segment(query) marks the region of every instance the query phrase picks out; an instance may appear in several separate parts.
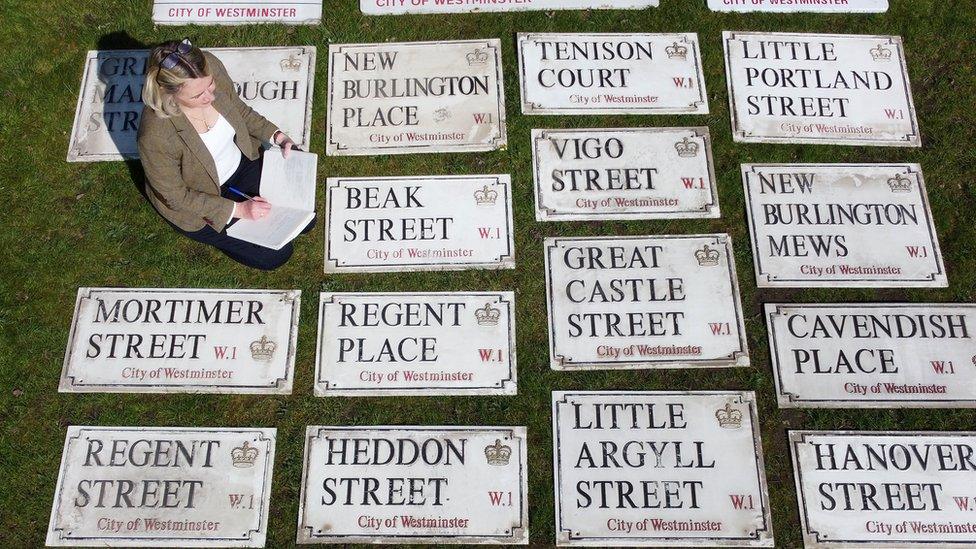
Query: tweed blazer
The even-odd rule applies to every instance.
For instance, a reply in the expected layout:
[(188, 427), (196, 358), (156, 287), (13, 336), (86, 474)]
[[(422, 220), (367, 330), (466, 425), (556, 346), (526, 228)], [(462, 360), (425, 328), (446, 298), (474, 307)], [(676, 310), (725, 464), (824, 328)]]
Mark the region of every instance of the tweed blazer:
[[(187, 117), (182, 114), (167, 118), (159, 117), (151, 107), (144, 106), (137, 138), (140, 157), (146, 176), (146, 193), (151, 203), (163, 217), (178, 227), (189, 232), (197, 231), (209, 225), (218, 232), (223, 230), (233, 211), (234, 202), (220, 196), (220, 184), (213, 157)], [(204, 52), (208, 66), (216, 84), (214, 107), (226, 119), (236, 132), (235, 143), (245, 156), (253, 160), (258, 159), (262, 142), (269, 141), (278, 128), (243, 102), (238, 95), (224, 65), (212, 54)]]

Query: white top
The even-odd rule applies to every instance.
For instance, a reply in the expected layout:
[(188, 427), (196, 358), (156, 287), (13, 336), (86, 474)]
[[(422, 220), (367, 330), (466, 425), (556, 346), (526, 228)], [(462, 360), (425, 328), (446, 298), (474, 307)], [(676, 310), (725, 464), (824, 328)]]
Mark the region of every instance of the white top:
[(214, 126), (208, 132), (198, 134), (213, 158), (216, 167), (219, 183), (223, 185), (234, 173), (240, 164), (242, 152), (237, 146), (234, 140), (236, 132), (226, 119), (219, 113)]

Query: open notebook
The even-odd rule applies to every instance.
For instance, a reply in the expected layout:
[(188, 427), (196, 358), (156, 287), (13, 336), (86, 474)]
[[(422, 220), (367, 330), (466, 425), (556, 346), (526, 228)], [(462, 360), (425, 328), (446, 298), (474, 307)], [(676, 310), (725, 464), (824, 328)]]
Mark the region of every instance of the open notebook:
[(317, 154), (292, 150), (287, 160), (282, 157), (279, 149), (273, 147), (264, 155), (260, 186), (261, 194), (272, 206), (267, 216), (259, 220), (240, 219), (227, 230), (227, 235), (265, 247), (278, 250), (299, 235), (302, 229), (314, 218), (316, 185)]

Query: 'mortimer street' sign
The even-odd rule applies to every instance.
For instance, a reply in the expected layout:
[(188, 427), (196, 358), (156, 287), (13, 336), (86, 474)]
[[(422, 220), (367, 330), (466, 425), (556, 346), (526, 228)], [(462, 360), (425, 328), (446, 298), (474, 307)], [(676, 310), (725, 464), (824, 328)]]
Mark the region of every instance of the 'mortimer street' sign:
[(67, 433), (46, 540), (47, 546), (153, 547), (265, 547), (275, 448), (276, 428), (95, 427), (70, 426)]
[[(143, 106), (141, 98), (148, 56), (147, 50), (88, 51), (69, 146), (67, 161), (106, 161), (138, 158), (136, 139)], [(301, 147), (307, 149), (310, 142), (311, 105), (315, 60), (315, 46), (297, 47), (208, 48), (225, 66), (240, 96), (247, 104), (283, 130)]]
[(731, 242), (727, 234), (707, 235), (550, 238), (545, 240), (545, 256), (551, 368), (558, 370), (633, 368), (712, 367), (748, 366), (749, 362)]
[(518, 33), (518, 46), (522, 110), (524, 114), (708, 114), (708, 106), (697, 35), (693, 33), (649, 34), (626, 34)]
[(920, 168), (917, 164), (745, 164), (741, 167), (758, 287), (947, 287), (947, 278)]
[(328, 112), (326, 151), (328, 155), (357, 155), (488, 151), (506, 147), (506, 133), (500, 40), (491, 39), (426, 42), (330, 45)]
[(153, 23), (165, 25), (208, 24), (213, 25), (235, 25), (257, 23), (303, 24), (316, 25), (320, 23), (322, 11), (322, 0), (153, 0)]
[(307, 430), (297, 536), (298, 543), (489, 544), (528, 544), (526, 427), (467, 427), (445, 426), (425, 427), (403, 426), (356, 427), (309, 426)]
[(659, 6), (659, 0), (360, 0), (360, 8), (363, 13), (370, 15), (389, 15), (411, 13), (460, 13), (483, 12), (537, 11), (566, 10), (613, 9), (639, 9)]
[(289, 394), (292, 390), (295, 350), (298, 328), (300, 291), (224, 289), (139, 289), (79, 288), (59, 388), (61, 392)]
[(708, 6), (712, 11), (727, 12), (813, 12), (836, 13), (880, 13), (888, 11), (888, 0), (708, 0)]
[(772, 547), (774, 543), (754, 392), (553, 392), (553, 451), (556, 500), (556, 544), (560, 546), (597, 546), (601, 547), (644, 546), (705, 546)]
[(723, 37), (734, 141), (920, 147), (921, 143), (901, 38), (890, 36), (740, 32), (724, 31)]
[(976, 485), (976, 432), (905, 432), (789, 431), (789, 437), (805, 548), (823, 549), (856, 547), (886, 549), (901, 547), (971, 548), (976, 537), (976, 501), (973, 490)]
[(514, 294), (510, 292), (471, 292), (423, 293), (320, 293), (318, 343), (316, 357), (315, 395), (320, 396), (450, 395), (495, 394), (516, 394), (516, 365), (514, 319)]

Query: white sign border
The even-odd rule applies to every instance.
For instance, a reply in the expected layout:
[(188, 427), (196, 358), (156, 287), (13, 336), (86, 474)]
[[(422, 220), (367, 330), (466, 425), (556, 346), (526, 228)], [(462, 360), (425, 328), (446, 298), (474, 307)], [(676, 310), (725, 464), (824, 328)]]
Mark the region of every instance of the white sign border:
[(832, 14), (876, 14), (888, 12), (889, 6), (887, 0), (883, 9), (866, 8), (854, 9), (832, 10), (819, 10), (803, 5), (796, 6), (792, 9), (778, 10), (771, 10), (767, 8), (756, 8), (749, 4), (743, 5), (741, 10), (735, 7), (730, 7), (723, 9), (720, 0), (708, 0), (707, 4), (710, 11), (717, 13), (762, 13), (785, 14), (815, 13)]

